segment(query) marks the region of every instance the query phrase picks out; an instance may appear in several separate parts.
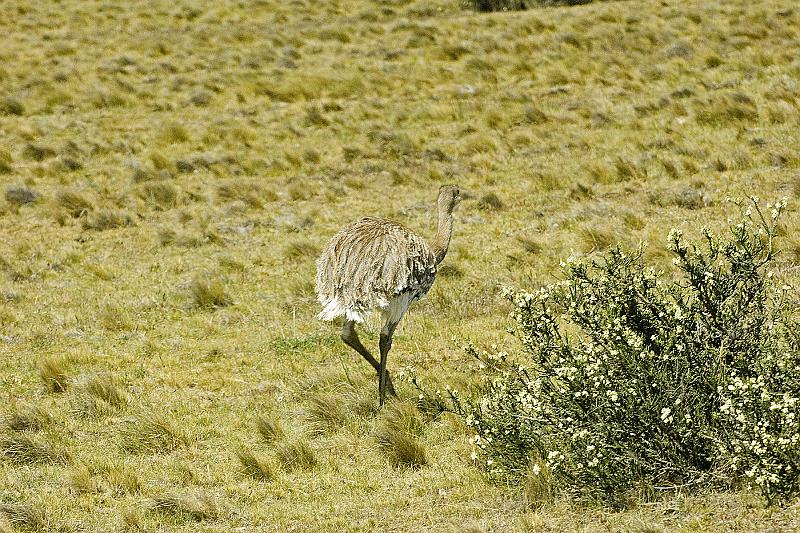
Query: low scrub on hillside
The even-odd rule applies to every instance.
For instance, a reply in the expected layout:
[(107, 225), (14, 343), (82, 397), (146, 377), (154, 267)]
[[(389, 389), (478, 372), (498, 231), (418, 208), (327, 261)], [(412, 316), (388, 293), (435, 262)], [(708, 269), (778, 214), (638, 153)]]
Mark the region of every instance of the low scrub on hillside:
[(599, 260), (570, 260), (563, 265), (563, 279), (533, 293), (508, 290), (518, 335), (529, 359), (521, 366), (504, 352), (486, 353), (469, 346), (486, 377), (477, 399), (462, 398), (455, 391), (435, 400), (462, 415), (475, 432), (475, 442), (492, 474), (543, 478), (580, 497), (621, 505), (662, 490), (705, 486), (734, 487), (742, 483), (758, 488), (770, 503), (778, 503), (800, 493), (800, 330), (787, 299), (787, 287), (778, 287), (769, 268), (776, 255), (773, 241), (784, 202), (762, 208), (755, 198), (740, 223), (732, 224), (725, 239), (704, 229), (702, 244), (689, 244), (677, 230), (669, 234), (668, 245), (680, 274), (675, 281), (645, 265), (641, 248), (632, 254), (613, 247)]
[(578, 5), (591, 3), (594, 0), (463, 0), (464, 5), (469, 8), (482, 12), (511, 11), (523, 10), (536, 7), (549, 6), (559, 6)]

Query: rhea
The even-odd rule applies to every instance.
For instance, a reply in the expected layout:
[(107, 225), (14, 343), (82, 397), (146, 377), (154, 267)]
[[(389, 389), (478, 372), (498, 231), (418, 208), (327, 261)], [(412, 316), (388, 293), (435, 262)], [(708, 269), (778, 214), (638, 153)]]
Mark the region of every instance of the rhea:
[[(323, 308), (318, 318), (329, 321), (343, 316), (342, 340), (368, 361), (378, 374), (379, 404), (384, 405), (386, 394), (397, 395), (386, 367), (394, 331), (411, 304), (425, 295), (434, 282), (438, 266), (446, 256), (451, 238), (453, 223), (453, 212), (462, 198), (457, 186), (445, 185), (440, 188), (437, 201), (438, 231), (430, 246), (424, 238), (401, 224), (381, 218), (366, 217), (343, 228), (329, 241), (317, 262), (316, 289), (318, 299)], [(384, 321), (379, 340), (380, 362), (362, 344), (355, 329), (355, 323), (362, 323), (369, 313), (380, 309)]]

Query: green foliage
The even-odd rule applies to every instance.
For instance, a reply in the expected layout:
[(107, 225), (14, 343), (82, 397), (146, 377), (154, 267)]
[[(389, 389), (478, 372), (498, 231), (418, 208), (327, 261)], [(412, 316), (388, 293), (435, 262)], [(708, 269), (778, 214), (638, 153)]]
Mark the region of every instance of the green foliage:
[(713, 482), (727, 487), (742, 481), (759, 488), (770, 503), (800, 494), (798, 479), (800, 426), (800, 355), (797, 324), (790, 315), (785, 289), (777, 289), (767, 268), (775, 256), (773, 240), (784, 201), (768, 208), (766, 216), (755, 198), (740, 223), (731, 225), (726, 240), (705, 229), (701, 246), (686, 242), (679, 231), (670, 232), (669, 247), (681, 275), (679, 281), (669, 281), (644, 264), (642, 250), (629, 254), (615, 246), (599, 260), (571, 260), (564, 264), (564, 279), (534, 293), (506, 291), (515, 309), (516, 331), (530, 360), (520, 367), (505, 353), (480, 353), (473, 346), (467, 348), (487, 374), (478, 400), (463, 399), (451, 390), (448, 407), (463, 415), (476, 432), (475, 442), (492, 473), (522, 477), (533, 460), (562, 487), (578, 495), (624, 506), (630, 497), (664, 488), (690, 487)]

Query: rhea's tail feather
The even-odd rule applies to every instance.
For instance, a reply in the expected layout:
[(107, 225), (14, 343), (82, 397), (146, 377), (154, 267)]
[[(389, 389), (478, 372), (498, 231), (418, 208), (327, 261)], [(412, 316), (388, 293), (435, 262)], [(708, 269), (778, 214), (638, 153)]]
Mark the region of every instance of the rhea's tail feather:
[(340, 316), (344, 316), (348, 320), (354, 321), (361, 324), (365, 319), (363, 311), (346, 308), (342, 305), (336, 297), (326, 302), (320, 298), (320, 302), (323, 306), (323, 310), (319, 313), (318, 318), (325, 321), (330, 321)]

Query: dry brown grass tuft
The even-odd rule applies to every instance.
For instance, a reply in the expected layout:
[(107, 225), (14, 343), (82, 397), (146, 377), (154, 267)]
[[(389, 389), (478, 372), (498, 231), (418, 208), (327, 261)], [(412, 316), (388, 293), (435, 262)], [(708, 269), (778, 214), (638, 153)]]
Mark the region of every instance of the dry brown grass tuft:
[(411, 402), (394, 402), (384, 408), (384, 420), (375, 433), (379, 445), (393, 465), (401, 467), (417, 468), (427, 464), (426, 450), (423, 444), (419, 441), (419, 437), (422, 433), (424, 426), (419, 410)]
[(240, 463), (243, 474), (261, 481), (272, 481), (275, 477), (275, 470), (268, 460), (257, 456), (249, 449), (245, 447), (240, 447), (235, 452), (236, 456)]
[(18, 100), (14, 98), (9, 97), (5, 97), (0, 100), (0, 115), (17, 116), (21, 116), (25, 114), (25, 107), (23, 103)]
[(213, 520), (221, 517), (221, 511), (219, 506), (215, 500), (208, 494), (203, 492), (183, 493), (171, 492), (152, 497), (152, 511), (168, 515), (180, 520), (189, 520), (194, 521)]
[(720, 126), (728, 124), (734, 124), (738, 122), (746, 122), (758, 120), (759, 115), (757, 105), (751, 97), (743, 93), (730, 93), (716, 96), (709, 101), (701, 105), (696, 112), (696, 119), (699, 124), (708, 125)]
[(376, 437), (379, 445), (393, 465), (401, 467), (417, 468), (427, 464), (427, 459), (424, 445), (414, 436), (402, 429), (391, 425), (386, 425), (377, 430)]
[(110, 464), (102, 467), (101, 470), (112, 493), (116, 495), (131, 494), (138, 494), (142, 492), (144, 488), (137, 472), (130, 467), (123, 465)]
[(288, 471), (301, 470), (309, 470), (314, 468), (317, 463), (316, 455), (306, 440), (301, 438), (290, 441), (283, 441), (279, 443), (276, 448), (276, 455), (278, 459)]
[(553, 501), (555, 497), (555, 483), (551, 471), (544, 463), (544, 461), (531, 461), (527, 471), (522, 481), (522, 487), (524, 499), (526, 504), (529, 508), (536, 509)]
[(20, 504), (0, 503), (0, 516), (4, 516), (13, 528), (20, 530), (37, 531), (51, 531), (49, 523), (43, 511), (29, 504)]
[(159, 134), (159, 139), (163, 144), (170, 145), (186, 142), (191, 138), (188, 131), (182, 124), (175, 122), (169, 122), (163, 126)]
[(39, 198), (39, 194), (28, 186), (8, 186), (5, 191), (5, 200), (10, 204), (17, 206), (29, 204), (34, 202)]
[(270, 443), (281, 440), (285, 437), (286, 434), (282, 423), (278, 417), (274, 414), (257, 415), (256, 420), (256, 427), (258, 432), (264, 441)]
[(174, 185), (166, 181), (150, 181), (143, 184), (137, 189), (137, 195), (154, 209), (163, 211), (168, 210), (176, 206), (178, 201), (178, 191)]
[(66, 391), (70, 382), (70, 378), (65, 369), (66, 362), (64, 359), (49, 357), (39, 363), (39, 374), (47, 389), (51, 392), (60, 393)]
[(332, 393), (324, 392), (319, 392), (310, 397), (309, 404), (310, 404), (306, 410), (306, 418), (309, 423), (310, 431), (314, 434), (323, 434), (327, 432), (334, 431), (346, 423), (348, 417), (348, 413), (344, 405), (341, 397)]
[(304, 240), (293, 240), (286, 244), (284, 251), (284, 257), (288, 259), (295, 259), (303, 257), (309, 258), (316, 257), (320, 252), (320, 248), (311, 242)]
[(69, 475), (69, 485), (73, 492), (79, 495), (87, 494), (91, 494), (99, 492), (99, 488), (90, 471), (86, 465), (78, 465)]
[(231, 201), (238, 200), (253, 208), (262, 208), (265, 202), (271, 202), (278, 199), (277, 195), (273, 190), (266, 189), (257, 183), (237, 179), (221, 184), (217, 187), (217, 194), (220, 199), (224, 201)]
[(38, 406), (26, 403), (16, 403), (13, 407), (12, 411), (5, 416), (5, 425), (10, 429), (14, 431), (39, 431), (48, 425), (52, 422), (52, 418), (49, 413), (42, 408)]
[(84, 229), (92, 229), (98, 231), (103, 231), (132, 225), (133, 219), (129, 213), (123, 210), (106, 209), (102, 209), (90, 214), (83, 222)]
[(134, 329), (135, 325), (129, 312), (125, 309), (113, 304), (107, 303), (97, 312), (97, 320), (101, 327), (107, 330), (116, 332), (121, 331), (129, 331)]
[(480, 209), (493, 211), (502, 209), (504, 207), (504, 203), (502, 201), (496, 193), (491, 192), (486, 194), (485, 194), (479, 199), (477, 204)]
[(189, 289), (193, 304), (198, 308), (207, 309), (212, 309), (229, 306), (233, 303), (225, 288), (223, 281), (217, 277), (213, 278), (208, 275), (197, 275), (189, 285)]
[(90, 377), (82, 384), (87, 393), (106, 402), (116, 408), (122, 408), (126, 406), (128, 402), (126, 396), (117, 386), (112, 375), (103, 374)]
[(93, 204), (83, 193), (72, 190), (65, 190), (60, 192), (56, 196), (56, 203), (65, 210), (72, 217), (77, 218), (90, 212), (93, 208)]
[(135, 454), (152, 454), (169, 453), (186, 444), (186, 438), (178, 432), (173, 423), (158, 412), (152, 411), (128, 419), (123, 423), (118, 432), (120, 445), (123, 450)]
[(34, 438), (23, 433), (14, 433), (16, 434), (0, 435), (0, 456), (16, 463), (23, 464), (66, 464), (69, 460), (69, 454), (64, 450), (58, 448), (53, 444), (43, 438)]

